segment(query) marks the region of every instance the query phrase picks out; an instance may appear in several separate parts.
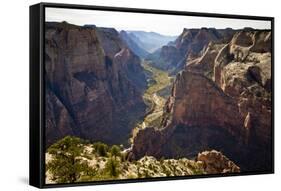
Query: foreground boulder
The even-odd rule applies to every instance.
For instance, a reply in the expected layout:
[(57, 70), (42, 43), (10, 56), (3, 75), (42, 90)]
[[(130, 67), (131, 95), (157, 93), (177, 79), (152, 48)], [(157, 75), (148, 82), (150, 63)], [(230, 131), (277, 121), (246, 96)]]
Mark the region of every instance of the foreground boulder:
[(197, 157), (197, 161), (201, 161), (203, 163), (203, 167), (204, 171), (208, 174), (229, 173), (236, 173), (240, 172), (240, 168), (234, 163), (221, 153), (217, 151), (213, 150), (211, 151), (206, 151), (199, 153)]

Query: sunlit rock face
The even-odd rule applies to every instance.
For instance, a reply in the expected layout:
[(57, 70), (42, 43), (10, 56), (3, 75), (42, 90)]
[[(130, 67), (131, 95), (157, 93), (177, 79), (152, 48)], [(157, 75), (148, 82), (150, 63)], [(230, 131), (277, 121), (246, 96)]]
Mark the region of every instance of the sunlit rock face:
[(138, 57), (127, 47), (119, 37), (118, 33), (115, 29), (107, 28), (98, 28), (94, 26), (76, 26), (64, 22), (62, 23), (46, 23), (45, 42), (45, 61), (46, 97), (46, 141), (48, 145), (61, 138), (67, 135), (75, 135), (89, 140), (102, 141), (109, 143), (119, 144), (127, 142), (132, 126), (138, 118), (145, 114), (145, 105), (142, 99), (142, 93), (146, 87), (146, 79)]
[[(147, 129), (140, 131), (134, 142), (133, 151), (137, 157), (147, 154), (159, 157), (163, 156), (170, 157), (180, 157), (184, 156), (195, 157), (197, 153), (206, 150), (215, 149), (220, 151), (236, 163), (241, 169), (241, 171), (253, 171), (257, 169), (267, 171), (272, 170), (271, 146), (272, 128), (271, 114), (272, 110), (271, 95), (271, 32), (266, 30), (245, 29), (245, 30), (236, 31), (232, 36), (228, 34), (222, 41), (211, 41), (201, 50), (201, 54), (186, 61), (184, 66), (184, 70), (178, 73), (172, 89), (171, 96), (169, 97), (165, 106), (161, 130)], [(202, 33), (197, 39), (202, 35), (202, 40), (206, 33)], [(185, 46), (192, 46), (189, 42)]]
[(152, 64), (157, 67), (163, 69), (168, 70), (170, 73), (175, 74), (184, 68), (187, 61), (189, 61), (202, 55), (207, 45), (211, 42), (215, 42), (224, 43), (229, 42), (236, 30), (230, 29), (200, 28), (202, 29), (184, 29), (175, 41), (164, 46), (158, 51), (157, 51), (147, 58), (152, 60)]

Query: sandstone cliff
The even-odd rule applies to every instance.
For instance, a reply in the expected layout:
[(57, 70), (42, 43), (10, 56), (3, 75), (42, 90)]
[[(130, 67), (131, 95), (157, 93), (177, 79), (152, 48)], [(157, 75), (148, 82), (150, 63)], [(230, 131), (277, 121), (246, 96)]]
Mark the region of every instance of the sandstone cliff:
[(139, 117), (143, 115), (145, 111), (145, 106), (141, 96), (146, 86), (146, 80), (141, 66), (139, 57), (134, 54), (123, 42), (119, 37), (118, 33), (115, 29), (107, 28), (100, 28), (93, 26), (85, 26), (81, 27), (62, 22), (64, 23), (46, 23), (45, 50), (46, 107), (46, 140), (48, 145), (61, 138), (67, 135), (75, 135), (86, 139), (111, 143), (119, 144), (127, 142), (131, 127)]
[(154, 55), (148, 56), (148, 60), (153, 60), (153, 65), (162, 69), (170, 71), (172, 73), (176, 73), (184, 68), (186, 61), (191, 60), (199, 56), (201, 56), (204, 51), (204, 48), (211, 42), (228, 42), (234, 34), (235, 30), (229, 29), (224, 29), (224, 30), (212, 28), (203, 28), (199, 29), (184, 29), (183, 31), (174, 42), (162, 47), (160, 51), (154, 53)]
[[(204, 41), (209, 44), (202, 49), (202, 53), (194, 57), (186, 60), (184, 70), (177, 75), (171, 95), (166, 104), (163, 116), (162, 127), (160, 131), (153, 128), (148, 128), (140, 131), (134, 141), (133, 154), (137, 158), (144, 154), (146, 154), (158, 157), (164, 156), (177, 158), (182, 156), (195, 157), (197, 153), (204, 150), (215, 149), (221, 151), (228, 157), (241, 167), (241, 171), (256, 171), (254, 170), (268, 171), (272, 170), (271, 145), (272, 141), (271, 106), (271, 31), (247, 29), (236, 31), (232, 38), (226, 37), (221, 41), (214, 41), (210, 42)], [(191, 42), (192, 45), (188, 44), (192, 50), (197, 50), (196, 46)], [(186, 34), (192, 35), (192, 31)], [(227, 43), (224, 39), (228, 39)]]

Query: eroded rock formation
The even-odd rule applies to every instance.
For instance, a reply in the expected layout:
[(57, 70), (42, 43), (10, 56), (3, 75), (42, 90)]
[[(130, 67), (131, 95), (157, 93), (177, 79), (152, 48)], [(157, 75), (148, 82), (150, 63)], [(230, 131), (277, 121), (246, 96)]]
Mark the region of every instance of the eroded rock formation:
[(45, 50), (46, 106), (46, 140), (48, 145), (61, 138), (67, 135), (75, 135), (87, 139), (97, 141), (105, 141), (110, 144), (111, 143), (119, 144), (127, 142), (131, 128), (137, 119), (143, 115), (145, 111), (145, 106), (141, 96), (146, 86), (146, 80), (141, 66), (139, 57), (134, 54), (123, 42), (119, 37), (118, 33), (115, 29), (107, 28), (100, 28), (93, 26), (85, 26), (81, 27), (62, 22), (64, 23), (46, 23)]
[(222, 30), (213, 28), (203, 28), (199, 29), (184, 29), (181, 34), (174, 42), (162, 47), (159, 52), (155, 52), (153, 56), (148, 57), (148, 59), (151, 59), (154, 66), (167, 70), (168, 70), (172, 73), (176, 73), (184, 68), (186, 61), (192, 60), (197, 57), (202, 55), (206, 46), (211, 42), (229, 42), (235, 31), (236, 30), (230, 29), (226, 29)]
[[(244, 30), (236, 31), (232, 38), (226, 37), (223, 41), (205, 42), (209, 44), (202, 49), (202, 54), (186, 61), (185, 69), (177, 75), (171, 95), (166, 104), (162, 123), (163, 127), (158, 130), (151, 128), (140, 131), (134, 142), (133, 152), (136, 158), (145, 154), (161, 157), (161, 156), (178, 158), (184, 156), (195, 157), (200, 151), (214, 149), (219, 150), (232, 160), (240, 167), (242, 171), (256, 171), (254, 170), (268, 171), (272, 170), (271, 145), (272, 141), (271, 106), (271, 31), (246, 29)], [(191, 46), (189, 41), (187, 46)]]

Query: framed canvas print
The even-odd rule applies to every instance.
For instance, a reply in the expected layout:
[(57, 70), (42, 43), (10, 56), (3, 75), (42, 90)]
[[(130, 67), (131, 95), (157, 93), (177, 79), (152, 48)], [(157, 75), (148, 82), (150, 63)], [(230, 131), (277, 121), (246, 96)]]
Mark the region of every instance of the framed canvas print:
[(216, 14), (110, 7), (42, 3), (30, 6), (30, 184), (40, 188), (64, 186), (182, 179), (189, 178), (263, 174), (274, 172), (274, 98), (274, 45), (274, 18), (267, 17)]

